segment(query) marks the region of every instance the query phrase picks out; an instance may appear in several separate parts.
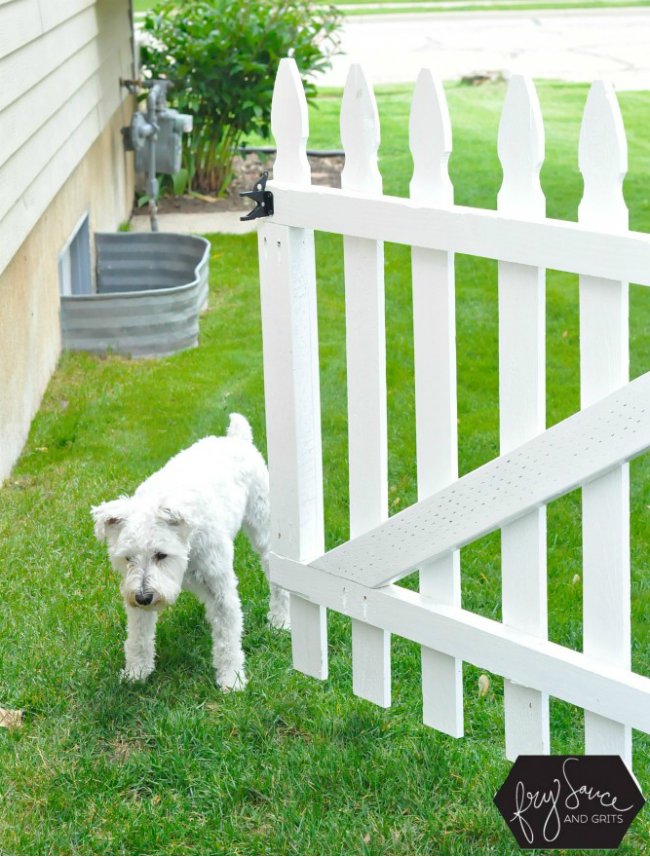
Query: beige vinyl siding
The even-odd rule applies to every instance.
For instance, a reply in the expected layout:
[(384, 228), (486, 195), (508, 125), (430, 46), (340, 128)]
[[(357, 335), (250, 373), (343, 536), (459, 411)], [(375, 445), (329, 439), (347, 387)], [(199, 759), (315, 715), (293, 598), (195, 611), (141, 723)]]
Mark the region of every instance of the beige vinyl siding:
[(70, 175), (101, 133), (128, 93), (118, 85), (120, 77), (132, 77), (131, 14), (129, 0), (11, 0), (0, 4), (0, 237), (0, 272), (4, 269)]
[(31, 422), (60, 354), (58, 258), (81, 218), (87, 214), (91, 231), (113, 230), (128, 216), (133, 196), (132, 157), (123, 151), (120, 128), (129, 123), (135, 100), (119, 84), (120, 77), (133, 77), (130, 0), (0, 0), (0, 483), (8, 475), (25, 442)]

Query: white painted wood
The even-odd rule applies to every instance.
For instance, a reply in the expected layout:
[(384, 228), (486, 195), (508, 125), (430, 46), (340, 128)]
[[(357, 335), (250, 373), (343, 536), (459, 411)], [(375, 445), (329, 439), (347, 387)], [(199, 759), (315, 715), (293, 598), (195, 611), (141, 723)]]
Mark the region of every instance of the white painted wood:
[[(312, 230), (283, 227), (263, 221), (258, 228), (262, 303), (266, 416), (271, 500), (271, 547), (297, 560), (324, 549), (323, 502), (317, 314), (314, 239)], [(277, 76), (272, 105), (272, 128), (278, 151), (274, 169), (277, 176), (285, 181), (309, 185), (311, 178), (305, 150), (308, 133), (308, 118), (305, 97), (297, 67), (292, 59), (282, 59)], [(291, 607), (293, 664), (296, 669), (318, 678), (327, 678), (327, 648), (326, 613), (323, 607), (292, 594)]]
[(650, 235), (637, 232), (614, 233), (601, 229), (591, 229), (581, 224), (551, 219), (536, 223), (506, 216), (495, 211), (459, 206), (440, 208), (425, 206), (408, 199), (386, 196), (376, 199), (369, 196), (320, 186), (306, 190), (274, 182), (270, 187), (274, 194), (274, 222), (307, 227), (323, 231), (471, 255), (575, 273), (623, 280), (650, 286)]
[(497, 201), (498, 209), (511, 216), (518, 216), (525, 220), (539, 220), (545, 217), (546, 204), (539, 177), (544, 157), (544, 129), (540, 106), (533, 82), (523, 75), (513, 75), (509, 82), (498, 130), (498, 154), (503, 172), (503, 178)]
[[(258, 231), (262, 309), (267, 443), (270, 479), (272, 549), (296, 559), (302, 559), (322, 550), (324, 545), (317, 323), (313, 232), (261, 223)], [(291, 594), (292, 649), (294, 668), (321, 679), (327, 678), (326, 614), (324, 608)]]
[(385, 708), (391, 705), (391, 683), (390, 634), (382, 627), (377, 627), (367, 623), (364, 619), (352, 618), (352, 645), (353, 691), (355, 695)]
[(426, 205), (448, 207), (453, 205), (454, 193), (448, 170), (448, 163), (452, 148), (452, 131), (446, 98), (441, 81), (435, 77), (430, 69), (424, 67), (419, 73), (414, 90), (409, 123), (409, 145), (413, 160), (413, 173), (410, 184), (410, 197), (414, 202)]
[(462, 609), (438, 604), (427, 597), (399, 586), (390, 585), (379, 589), (372, 589), (272, 554), (271, 563), (275, 578), (291, 589), (317, 599), (331, 609), (355, 618), (365, 615), (370, 623), (385, 628), (394, 634), (439, 651), (447, 653), (495, 674), (510, 676), (513, 681), (541, 690), (554, 697), (596, 712), (602, 716), (650, 733), (650, 679), (540, 638)]
[[(294, 592), (294, 660), (304, 672), (326, 674), (325, 607), (352, 617), (354, 692), (385, 706), (390, 702), (390, 632), (411, 639), (423, 647), (424, 720), (451, 734), (462, 734), (461, 660), (505, 676), (506, 755), (549, 752), (548, 694), (585, 708), (586, 752), (617, 753), (631, 763), (631, 726), (650, 731), (650, 680), (630, 673), (628, 460), (650, 447), (650, 373), (627, 385), (627, 280), (650, 285), (650, 236), (629, 232), (621, 185), (626, 167), (625, 140), (613, 92), (600, 83), (591, 90), (581, 135), (580, 166), (586, 184), (578, 224), (546, 219), (539, 174), (543, 156), (543, 127), (533, 84), (517, 76), (510, 83), (499, 134), (499, 155), (505, 172), (496, 212), (454, 206), (447, 168), (451, 137), (442, 90), (427, 71), (419, 77), (410, 121), (414, 168), (410, 200), (382, 196), (376, 156), (379, 132), (375, 101), (359, 67), (352, 68), (345, 93), (341, 129), (347, 156), (341, 190), (311, 187), (305, 156), (306, 107), (296, 68), (286, 61), (278, 78), (274, 114), (282, 139), (273, 184), (276, 215), (260, 227), (266, 364), (273, 358), (266, 396), (285, 420), (269, 420), (269, 453), (284, 481), (274, 512), (273, 578)], [(501, 456), (457, 481), (453, 259), (455, 251), (499, 260)], [(309, 228), (344, 234), (350, 443), (351, 541), (319, 557), (322, 547), (322, 486), (320, 444), (313, 240)], [(387, 521), (385, 349), (382, 240), (412, 245), (418, 475), (418, 503)], [(545, 503), (583, 485), (585, 653), (581, 654), (547, 642)], [(582, 411), (545, 432), (544, 268), (580, 273)], [(460, 610), (457, 549), (502, 526), (503, 625)], [(416, 568), (421, 568), (420, 595), (389, 584)], [(303, 425), (290, 420), (306, 400)]]
[(277, 149), (273, 170), (273, 180), (299, 184), (304, 190), (311, 191), (311, 172), (306, 153), (306, 145), (309, 133), (308, 108), (299, 72), (294, 59), (286, 58), (280, 61), (273, 93), (271, 116), (271, 126)]
[(328, 678), (328, 659), (327, 618), (326, 607), (293, 592), (290, 595), (290, 604), (292, 647), (292, 661), (295, 669), (306, 674), (322, 680)]
[[(454, 259), (451, 253), (414, 247), (412, 251), (412, 269), (417, 471), (418, 499), (426, 498), (458, 478)], [(452, 145), (451, 126), (443, 87), (429, 69), (422, 69), (416, 83), (410, 115), (409, 137), (414, 167), (410, 188), (410, 199), (426, 205), (453, 206), (453, 190), (447, 167)], [(463, 735), (462, 661), (423, 646), (421, 653), (424, 723), (456, 738)], [(460, 554), (456, 551), (420, 567), (420, 592), (443, 604), (460, 606)]]
[[(540, 268), (499, 261), (498, 299), (499, 317), (499, 380), (500, 452), (504, 455), (545, 430), (545, 271)], [(540, 107), (532, 80), (515, 74), (509, 82), (498, 133), (498, 152), (503, 171), (503, 180), (496, 204), (500, 213), (528, 220), (542, 220), (545, 215), (545, 200), (539, 177), (544, 155), (544, 131)], [(502, 615), (504, 624), (547, 638), (546, 547), (546, 512), (543, 506), (503, 528), (501, 533)], [(506, 677), (504, 681), (504, 705), (506, 756), (513, 761), (521, 754), (536, 755), (550, 753), (549, 706), (547, 694), (514, 684)]]
[[(583, 649), (586, 654), (608, 664), (629, 668), (631, 655), (630, 620), (629, 473), (625, 463), (583, 488)], [(612, 88), (600, 82), (592, 85), (588, 98), (580, 134), (579, 164), (584, 180), (584, 195), (579, 207), (579, 222), (591, 228), (622, 231), (628, 228), (628, 214), (621, 188), (627, 168), (627, 148), (620, 110)], [(622, 281), (580, 277), (581, 407), (587, 407), (626, 383), (628, 378), (628, 284)], [(585, 713), (585, 752), (599, 754), (610, 753), (619, 754), (631, 768), (631, 730), (625, 721), (607, 720), (588, 709)]]
[(591, 87), (586, 105), (581, 128), (579, 146), (579, 166), (584, 182), (584, 190), (578, 213), (579, 221), (592, 228), (616, 232), (625, 231), (628, 226), (628, 213), (623, 194), (623, 182), (627, 169), (627, 146), (624, 128), (619, 106), (612, 85), (597, 81)]
[[(353, 538), (380, 524), (388, 515), (387, 488), (387, 442), (385, 329), (383, 243), (346, 236), (344, 240), (349, 469), (350, 513), (350, 533)], [(382, 182), (377, 163), (377, 153), (380, 137), (379, 120), (374, 96), (360, 66), (351, 65), (342, 99), (340, 123), (345, 162), (341, 177), (342, 189), (381, 196)], [(391, 698), (390, 673), (390, 637), (383, 629), (367, 627), (363, 621), (352, 620), (352, 637), (353, 690), (355, 694), (384, 707), (390, 706)]]
[(532, 510), (577, 487), (593, 481), (623, 462), (635, 457), (650, 447), (650, 371), (591, 406), (555, 425), (534, 439), (462, 477), (458, 481), (395, 515), (373, 530), (355, 538), (311, 562), (315, 568), (376, 588), (398, 579), (418, 567), (423, 561), (439, 557), (521, 517)]

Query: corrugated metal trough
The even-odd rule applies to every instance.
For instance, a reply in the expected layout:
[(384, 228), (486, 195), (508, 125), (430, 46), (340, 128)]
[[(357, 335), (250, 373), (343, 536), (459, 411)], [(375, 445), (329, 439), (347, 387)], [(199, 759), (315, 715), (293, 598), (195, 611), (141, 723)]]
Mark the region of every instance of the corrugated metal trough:
[(207, 303), (208, 292), (209, 242), (202, 237), (172, 233), (97, 233), (95, 237), (96, 263), (95, 294), (61, 296), (61, 323), (64, 349), (102, 353), (110, 351), (135, 357), (165, 356), (198, 345), (199, 313)]

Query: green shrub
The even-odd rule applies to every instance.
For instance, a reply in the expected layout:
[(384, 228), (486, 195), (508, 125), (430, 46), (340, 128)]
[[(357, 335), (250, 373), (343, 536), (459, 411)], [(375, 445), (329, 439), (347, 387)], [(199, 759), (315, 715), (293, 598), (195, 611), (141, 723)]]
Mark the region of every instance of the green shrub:
[(243, 136), (255, 132), (268, 135), (273, 86), (278, 64), (283, 57), (291, 55), (296, 59), (309, 100), (315, 96), (316, 90), (310, 75), (329, 67), (330, 57), (338, 48), (339, 15), (334, 7), (313, 4), (304, 0), (285, 2), (270, 0), (165, 0), (147, 15), (143, 26), (149, 36), (142, 48), (142, 70), (154, 77), (166, 77), (175, 82), (169, 100), (179, 109), (194, 115), (194, 131), (186, 143), (186, 161), (193, 189), (219, 194), (226, 191), (232, 177), (232, 159)]

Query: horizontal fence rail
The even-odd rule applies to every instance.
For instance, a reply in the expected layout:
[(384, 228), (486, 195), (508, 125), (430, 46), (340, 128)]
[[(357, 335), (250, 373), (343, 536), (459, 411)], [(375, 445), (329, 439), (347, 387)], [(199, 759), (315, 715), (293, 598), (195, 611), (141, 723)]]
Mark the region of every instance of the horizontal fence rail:
[(431, 599), (394, 584), (374, 590), (281, 557), (271, 556), (271, 566), (274, 578), (279, 584), (338, 612), (385, 628), (393, 634), (459, 658), (496, 674), (505, 675), (523, 685), (545, 691), (553, 696), (643, 731), (650, 732), (650, 679), (620, 668), (607, 666), (601, 661), (462, 609), (437, 604)]
[(550, 219), (535, 222), (510, 217), (496, 211), (460, 206), (438, 208), (400, 197), (387, 196), (377, 197), (320, 186), (301, 187), (273, 181), (266, 185), (273, 192), (274, 208), (273, 222), (327, 232), (475, 256), (650, 286), (650, 234), (623, 231), (619, 234), (587, 227), (579, 223)]

